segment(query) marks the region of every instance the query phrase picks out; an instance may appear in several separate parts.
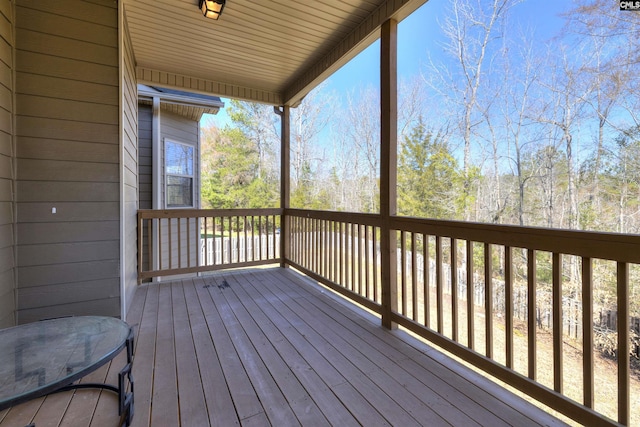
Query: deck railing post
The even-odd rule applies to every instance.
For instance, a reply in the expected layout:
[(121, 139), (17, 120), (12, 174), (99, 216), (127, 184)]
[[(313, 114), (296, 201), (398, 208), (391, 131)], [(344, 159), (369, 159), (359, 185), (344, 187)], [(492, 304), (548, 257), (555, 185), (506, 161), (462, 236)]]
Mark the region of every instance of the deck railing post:
[(392, 321), (392, 314), (397, 308), (397, 235), (396, 230), (391, 229), (391, 218), (397, 214), (396, 201), (397, 163), (397, 21), (390, 19), (383, 23), (381, 29), (380, 79), (381, 139), (380, 166), (380, 200), (381, 228), (381, 275), (382, 297), (382, 322), (383, 326), (390, 329), (396, 326)]
[(290, 223), (287, 215), (287, 211), (290, 207), (290, 108), (287, 104), (279, 108), (275, 108), (276, 113), (281, 116), (281, 173), (280, 204), (282, 211), (281, 217), (280, 244), (280, 256), (281, 260), (280, 265), (283, 269), (289, 265), (285, 262), (290, 259)]

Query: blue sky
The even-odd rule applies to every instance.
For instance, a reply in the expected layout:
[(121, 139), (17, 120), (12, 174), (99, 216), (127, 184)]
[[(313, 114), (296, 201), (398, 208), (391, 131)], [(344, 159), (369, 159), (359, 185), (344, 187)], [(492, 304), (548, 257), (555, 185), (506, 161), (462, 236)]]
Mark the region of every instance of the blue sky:
[[(424, 67), (429, 55), (435, 59), (439, 59), (441, 50), (439, 46), (443, 39), (443, 35), (439, 26), (449, 0), (431, 0), (401, 22), (398, 29), (398, 70), (400, 79), (417, 75)], [(558, 33), (562, 27), (563, 21), (558, 15), (572, 5), (572, 2), (561, 0), (526, 0), (514, 7), (511, 24), (530, 28), (537, 36), (537, 40), (545, 42)], [(379, 86), (379, 42), (376, 41), (350, 62), (344, 66), (330, 77), (325, 90), (343, 93), (362, 87)], [(203, 127), (213, 124), (222, 127), (230, 121), (224, 109), (216, 116), (204, 115), (202, 123)]]
[[(398, 70), (400, 78), (416, 75), (423, 69), (429, 55), (438, 60), (441, 49), (439, 45), (444, 40), (439, 24), (442, 20), (449, 0), (430, 0), (400, 23), (398, 29)], [(515, 6), (512, 19), (516, 21), (511, 24), (529, 27), (538, 35), (540, 41), (544, 42), (558, 33), (563, 25), (563, 21), (558, 15), (569, 6), (571, 2), (559, 0), (554, 1), (546, 0), (528, 0)], [(377, 40), (358, 56), (329, 78), (329, 88), (341, 92), (351, 90), (355, 81), (359, 86), (378, 85), (379, 75), (378, 71), (379, 43)]]

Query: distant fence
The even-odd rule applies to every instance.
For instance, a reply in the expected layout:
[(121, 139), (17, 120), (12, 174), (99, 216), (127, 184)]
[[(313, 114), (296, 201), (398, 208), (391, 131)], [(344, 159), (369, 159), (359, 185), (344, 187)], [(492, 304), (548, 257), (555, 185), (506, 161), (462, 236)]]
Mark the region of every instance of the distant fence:
[[(563, 335), (579, 340), (582, 336), (582, 301), (571, 298), (563, 298), (562, 305), (562, 323)], [(551, 330), (553, 326), (552, 292), (538, 289), (536, 297), (536, 311), (535, 315), (538, 328)], [(601, 310), (594, 319), (594, 328), (596, 335), (605, 336), (617, 334), (618, 314), (616, 310)], [(527, 290), (526, 286), (513, 287), (513, 317), (526, 323), (528, 317), (528, 311)], [(505, 281), (494, 278), (493, 282), (493, 313), (502, 316), (506, 315), (505, 299)], [(474, 288), (472, 292), (475, 306), (485, 308), (485, 284), (483, 275), (474, 274)], [(465, 265), (457, 268), (457, 295), (460, 300), (466, 301), (467, 291), (467, 273)], [(630, 331), (635, 332), (636, 336), (632, 338), (632, 353), (640, 359), (640, 317), (630, 317)], [(442, 263), (443, 281), (443, 292), (447, 295), (453, 295), (450, 264)], [(436, 264), (435, 259), (429, 258), (428, 282), (432, 284), (436, 283)], [(416, 260), (417, 277), (424, 277), (422, 254), (416, 253)], [(413, 256), (411, 251), (406, 251), (405, 262), (405, 269), (410, 269)], [(402, 259), (401, 252), (398, 252), (398, 271), (401, 271)], [(609, 340), (602, 338), (601, 344)]]
[[(616, 334), (618, 322), (618, 314), (616, 310), (605, 310), (600, 312), (599, 333), (605, 335), (609, 335)], [(630, 317), (630, 330), (636, 334), (631, 336), (632, 340), (631, 344), (632, 346), (632, 352), (636, 358), (640, 359), (640, 317)]]
[(201, 238), (201, 258), (206, 265), (215, 265), (250, 262), (265, 259), (279, 258), (280, 233), (276, 234), (251, 236), (246, 238), (228, 237)]
[(272, 264), (280, 261), (280, 235), (281, 209), (247, 209), (225, 210), (177, 209), (173, 210), (138, 210), (138, 278), (140, 282), (155, 277), (197, 273), (222, 269)]

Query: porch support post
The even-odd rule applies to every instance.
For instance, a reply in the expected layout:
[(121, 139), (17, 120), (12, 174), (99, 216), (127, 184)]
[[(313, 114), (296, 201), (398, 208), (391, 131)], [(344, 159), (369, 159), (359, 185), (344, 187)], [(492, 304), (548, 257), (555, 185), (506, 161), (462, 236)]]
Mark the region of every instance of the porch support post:
[[(159, 97), (153, 97), (152, 118), (152, 209), (163, 209), (161, 197), (162, 191), (162, 166), (161, 162), (163, 157), (162, 153), (161, 126), (161, 106)], [(155, 219), (151, 221), (152, 225), (151, 230), (148, 230), (148, 238), (152, 240), (152, 253), (149, 254), (149, 260), (151, 269), (156, 271), (159, 267), (159, 251), (158, 244), (160, 236), (158, 229), (159, 220)], [(152, 282), (160, 281), (161, 277), (153, 277)]]
[(381, 140), (380, 165), (380, 212), (382, 221), (381, 230), (381, 251), (382, 325), (392, 330), (398, 326), (391, 320), (392, 311), (397, 310), (397, 236), (396, 231), (391, 229), (391, 218), (397, 214), (397, 204), (396, 199), (397, 189), (397, 21), (389, 19), (381, 25), (380, 78)]
[(280, 265), (283, 269), (287, 267), (286, 261), (290, 258), (290, 228), (289, 219), (285, 211), (290, 208), (290, 107), (285, 104), (279, 112), (281, 119), (281, 172), (280, 205), (283, 210), (281, 218), (280, 243), (280, 256), (281, 260)]

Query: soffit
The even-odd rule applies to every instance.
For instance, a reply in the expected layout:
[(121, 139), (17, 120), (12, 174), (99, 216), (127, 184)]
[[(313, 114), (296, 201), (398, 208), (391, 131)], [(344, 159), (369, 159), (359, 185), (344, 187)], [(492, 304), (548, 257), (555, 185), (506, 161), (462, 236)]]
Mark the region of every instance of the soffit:
[[(207, 108), (180, 104), (166, 103), (161, 103), (161, 110), (169, 112), (186, 118), (193, 121), (199, 121), (204, 113), (216, 115), (219, 111), (219, 108)], [(139, 99), (137, 104), (152, 106), (154, 101), (146, 99)]]
[(123, 0), (126, 19), (135, 57), (138, 81), (142, 83), (183, 89), (280, 105), (297, 103), (309, 91), (377, 38), (380, 24), (389, 18), (400, 20), (420, 6), (426, 0), (319, 0), (315, 1), (285, 0), (228, 0), (221, 18), (217, 21), (206, 19), (200, 13), (197, 0)]

